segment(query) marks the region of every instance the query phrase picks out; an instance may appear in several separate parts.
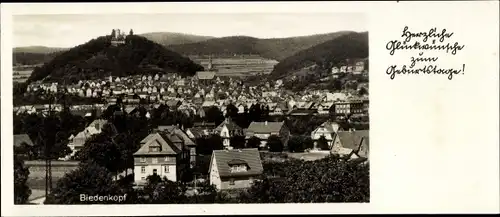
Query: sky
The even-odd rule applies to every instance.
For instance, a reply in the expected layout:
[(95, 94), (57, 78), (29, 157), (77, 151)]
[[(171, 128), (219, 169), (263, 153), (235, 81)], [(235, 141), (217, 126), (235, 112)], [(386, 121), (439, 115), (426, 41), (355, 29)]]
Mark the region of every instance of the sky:
[(130, 29), (134, 29), (134, 34), (139, 34), (151, 32), (174, 32), (198, 35), (219, 37), (241, 35), (262, 38), (276, 38), (309, 35), (341, 31), (367, 31), (366, 17), (362, 14), (355, 13), (301, 14), (256, 14), (119, 14), (97, 15), (93, 14), (67, 15), (16, 15), (13, 19), (13, 47), (32, 46), (63, 47), (72, 47), (86, 42), (97, 37), (110, 34), (112, 29), (122, 29), (128, 33)]

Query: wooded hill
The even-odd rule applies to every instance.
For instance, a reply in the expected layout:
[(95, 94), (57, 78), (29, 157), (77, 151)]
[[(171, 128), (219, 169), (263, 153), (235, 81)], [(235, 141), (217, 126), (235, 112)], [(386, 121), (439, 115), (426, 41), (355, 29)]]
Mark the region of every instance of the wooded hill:
[(111, 35), (94, 38), (88, 42), (65, 51), (56, 56), (51, 60), (40, 67), (35, 68), (28, 81), (29, 82), (40, 80), (76, 82), (83, 79), (89, 79), (102, 78), (111, 74), (114, 76), (125, 76), (129, 75), (150, 73), (154, 70), (166, 73), (177, 73), (183, 76), (192, 76), (198, 71), (203, 70), (202, 66), (175, 52), (166, 49), (161, 45), (151, 41), (141, 36), (134, 35), (126, 37), (126, 43), (117, 47), (111, 46)]
[(258, 55), (262, 57), (277, 60), (279, 61), (300, 51), (333, 39), (353, 32), (343, 31), (342, 32), (338, 32), (305, 36), (282, 38), (262, 39), (245, 36), (234, 36), (210, 39), (205, 41), (195, 43), (174, 45), (167, 46), (169, 49), (185, 55), (206, 55), (210, 54), (214, 55), (251, 54)]
[(302, 50), (293, 55), (286, 58), (279, 62), (274, 68), (271, 74), (272, 77), (284, 77), (297, 70), (313, 65), (317, 65), (323, 67), (328, 67), (339, 64), (347, 59), (368, 58), (368, 35), (367, 31), (362, 33), (352, 33), (343, 35), (336, 38), (314, 46), (310, 48)]

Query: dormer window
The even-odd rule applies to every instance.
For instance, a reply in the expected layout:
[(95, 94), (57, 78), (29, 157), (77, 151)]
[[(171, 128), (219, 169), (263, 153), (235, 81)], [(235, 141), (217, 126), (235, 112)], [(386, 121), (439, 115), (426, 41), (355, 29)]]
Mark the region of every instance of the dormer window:
[(230, 168), (230, 172), (233, 173), (245, 172), (249, 170), (250, 169), (248, 165), (245, 161), (237, 159), (234, 159), (230, 161), (229, 160), (228, 164)]
[(149, 148), (149, 152), (160, 152), (161, 151), (159, 146), (150, 146)]
[(240, 165), (232, 165), (230, 169), (231, 173), (240, 172), (245, 172), (249, 169), (248, 168), (246, 164), (242, 164)]

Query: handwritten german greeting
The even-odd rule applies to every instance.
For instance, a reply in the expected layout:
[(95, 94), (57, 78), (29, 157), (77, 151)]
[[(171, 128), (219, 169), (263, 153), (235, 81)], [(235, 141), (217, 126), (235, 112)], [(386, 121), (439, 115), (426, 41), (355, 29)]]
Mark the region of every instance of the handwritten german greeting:
[[(450, 68), (440, 67), (439, 62), (440, 58), (445, 58), (456, 55), (456, 54), (464, 49), (465, 45), (462, 45), (452, 39), (454, 33), (449, 31), (446, 29), (439, 30), (436, 28), (432, 28), (425, 32), (414, 32), (410, 31), (408, 26), (405, 26), (400, 39), (392, 40), (386, 44), (386, 48), (391, 56), (397, 55), (399, 52), (409, 51), (415, 54), (410, 57), (408, 64), (398, 65), (391, 65), (387, 68), (386, 72), (390, 77), (391, 80), (395, 79), (396, 75), (445, 75), (451, 81), (455, 75), (464, 74), (465, 70), (465, 64)], [(436, 52), (441, 53), (446, 55), (436, 56)]]

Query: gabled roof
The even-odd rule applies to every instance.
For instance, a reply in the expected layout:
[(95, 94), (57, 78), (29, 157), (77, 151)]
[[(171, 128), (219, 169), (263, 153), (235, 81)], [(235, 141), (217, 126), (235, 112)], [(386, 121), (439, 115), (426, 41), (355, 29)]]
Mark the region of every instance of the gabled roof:
[(196, 75), (198, 79), (205, 80), (210, 80), (214, 78), (215, 76), (215, 72), (213, 71), (200, 71), (196, 72)]
[(342, 145), (342, 147), (354, 150), (358, 150), (360, 146), (360, 144), (365, 145), (368, 147), (369, 137), (369, 130), (361, 130), (359, 131), (341, 131), (337, 132), (338, 138), (340, 141)]
[(95, 127), (98, 125), (100, 126), (97, 128), (102, 128), (104, 125), (108, 123), (108, 121), (104, 119), (98, 119), (94, 120), (94, 121), (90, 123), (88, 127)]
[(14, 147), (18, 147), (25, 143), (30, 146), (33, 146), (34, 144), (33, 142), (27, 134), (18, 134), (14, 135)]
[[(259, 151), (255, 147), (250, 149), (244, 149), (222, 150), (214, 150), (212, 156), (212, 161), (215, 159), (220, 178), (227, 177), (253, 176), (262, 174), (263, 168), (261, 160)], [(237, 172), (231, 173), (230, 169), (230, 165), (236, 164), (244, 164), (248, 165), (248, 170), (244, 172)]]
[(249, 126), (247, 130), (247, 132), (260, 133), (277, 133), (281, 130), (284, 125), (284, 122), (252, 122)]
[(216, 128), (215, 129), (216, 132), (220, 132), (222, 130), (223, 126), (225, 126), (227, 127), (229, 131), (240, 130), (242, 130), (242, 128), (235, 123), (229, 118), (227, 118)]
[(324, 127), (328, 132), (336, 133), (339, 129), (340, 128), (339, 124), (335, 123), (336, 122), (327, 121), (325, 122), (324, 123), (320, 125), (320, 127)]
[[(182, 147), (177, 147), (174, 143), (180, 139), (174, 136), (172, 136), (165, 132), (157, 132), (149, 135), (141, 141), (141, 148), (133, 155), (175, 155), (182, 151), (181, 150)], [(151, 145), (155, 146), (159, 146), (161, 147), (159, 152), (151, 152), (150, 153), (149, 148)]]
[(207, 128), (201, 127), (195, 127), (187, 129), (192, 133), (195, 138), (199, 138), (205, 135), (204, 131), (208, 129)]

